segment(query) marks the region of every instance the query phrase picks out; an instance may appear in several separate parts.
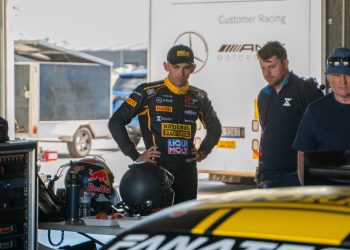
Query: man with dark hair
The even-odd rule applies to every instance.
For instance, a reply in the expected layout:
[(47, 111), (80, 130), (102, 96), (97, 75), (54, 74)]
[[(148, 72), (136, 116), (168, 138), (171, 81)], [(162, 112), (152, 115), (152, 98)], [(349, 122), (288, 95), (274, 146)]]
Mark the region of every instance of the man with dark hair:
[(256, 181), (259, 188), (289, 186), (296, 186), (300, 185), (299, 179), (297, 173), (297, 153), (292, 147), (302, 115), (308, 104), (324, 95), (318, 87), (316, 83), (307, 81), (300, 78), (288, 69), (289, 63), (286, 50), (280, 42), (273, 41), (267, 43), (258, 51), (257, 55), (264, 79), (269, 83), (259, 92), (258, 101), (259, 117), (262, 130), (260, 145), (260, 153), (259, 164), (256, 174)]
[(325, 74), (329, 82), (333, 92), (329, 94), (309, 105), (304, 114), (293, 146), (298, 152), (298, 171), (301, 182), (303, 182), (303, 171), (301, 162), (302, 156), (304, 151), (327, 150), (350, 150), (350, 61), (350, 48), (338, 48), (332, 51), (327, 61), (327, 68)]
[[(205, 91), (189, 85), (188, 78), (195, 71), (194, 56), (193, 51), (189, 47), (182, 45), (176, 45), (170, 49), (167, 55), (167, 62), (162, 63), (168, 75), (165, 79), (156, 82), (141, 84), (120, 107), (113, 115), (109, 122), (109, 128), (113, 137), (118, 144), (122, 152), (136, 162), (145, 161), (152, 164), (162, 166), (175, 176), (172, 187), (175, 193), (175, 203), (197, 198), (197, 172), (196, 163), (206, 158), (218, 141), (221, 135), (221, 125)], [(142, 134), (146, 149), (143, 153), (139, 153), (129, 138), (125, 126), (138, 114)], [(207, 133), (198, 150), (194, 146), (194, 136), (196, 132), (196, 122), (199, 118), (206, 128)]]

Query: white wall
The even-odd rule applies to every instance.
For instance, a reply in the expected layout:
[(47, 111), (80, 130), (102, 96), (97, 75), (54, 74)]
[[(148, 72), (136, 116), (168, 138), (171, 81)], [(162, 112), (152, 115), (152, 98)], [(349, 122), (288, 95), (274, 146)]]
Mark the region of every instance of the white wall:
[(13, 9), (10, 1), (6, 0), (0, 0), (0, 115), (9, 121), (9, 135), (12, 140), (14, 137), (14, 52), (12, 30), (13, 30), (11, 25), (13, 18)]

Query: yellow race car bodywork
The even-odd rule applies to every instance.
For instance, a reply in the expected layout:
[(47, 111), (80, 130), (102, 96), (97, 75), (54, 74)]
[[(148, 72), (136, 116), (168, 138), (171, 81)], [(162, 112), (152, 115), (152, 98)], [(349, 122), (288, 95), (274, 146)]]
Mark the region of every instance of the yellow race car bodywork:
[(138, 225), (124, 233), (108, 245), (107, 249), (143, 249), (147, 250), (156, 249), (199, 249), (204, 250), (225, 249), (242, 249), (261, 250), (265, 249), (294, 250), (311, 250), (322, 249), (326, 250), (345, 249), (350, 249), (350, 187), (325, 186), (286, 188), (263, 190), (254, 190), (234, 192), (218, 196), (214, 199), (187, 202), (158, 212), (146, 219)]

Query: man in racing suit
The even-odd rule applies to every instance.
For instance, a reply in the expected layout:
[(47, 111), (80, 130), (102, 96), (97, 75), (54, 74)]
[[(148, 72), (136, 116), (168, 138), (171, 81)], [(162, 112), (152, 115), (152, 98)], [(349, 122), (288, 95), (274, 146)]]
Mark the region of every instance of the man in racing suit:
[[(114, 139), (119, 146), (122, 152), (136, 162), (145, 161), (155, 165), (160, 165), (173, 174), (175, 178), (172, 187), (175, 193), (174, 204), (197, 198), (197, 173), (196, 162), (203, 160), (217, 143), (221, 135), (221, 124), (205, 91), (189, 85), (188, 78), (195, 68), (193, 51), (189, 47), (182, 45), (176, 45), (169, 50), (166, 61), (163, 65), (168, 74), (164, 80), (142, 84), (134, 90), (129, 97), (112, 116), (109, 122), (109, 128)], [(128, 135), (125, 127), (137, 114), (139, 118), (141, 130), (146, 149), (142, 154), (138, 152)], [(196, 119), (201, 121), (206, 129), (207, 133), (198, 150), (194, 146), (194, 136), (196, 132)]]

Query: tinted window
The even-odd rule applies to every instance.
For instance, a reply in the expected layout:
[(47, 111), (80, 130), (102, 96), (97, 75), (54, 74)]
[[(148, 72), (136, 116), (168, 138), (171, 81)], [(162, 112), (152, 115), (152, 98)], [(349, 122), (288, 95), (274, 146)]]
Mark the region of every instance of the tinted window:
[(40, 68), (40, 121), (61, 120), (84, 120), (107, 119), (110, 117), (110, 67), (103, 65), (84, 65), (54, 64), (42, 64)]
[(113, 87), (113, 91), (121, 91), (132, 92), (138, 85), (147, 81), (146, 76), (144, 77), (126, 77), (128, 78), (123, 77), (119, 77)]

